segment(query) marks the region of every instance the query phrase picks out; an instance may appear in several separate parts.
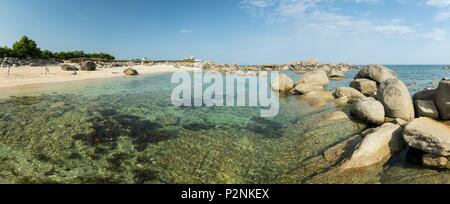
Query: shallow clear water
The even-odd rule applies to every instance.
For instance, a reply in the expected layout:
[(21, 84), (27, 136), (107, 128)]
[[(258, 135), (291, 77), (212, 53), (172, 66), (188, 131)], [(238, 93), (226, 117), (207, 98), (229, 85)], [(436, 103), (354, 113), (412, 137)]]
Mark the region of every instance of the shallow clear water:
[[(407, 162), (400, 156), (382, 167), (354, 173), (345, 176), (328, 171), (334, 164), (323, 160), (321, 156), (324, 150), (366, 128), (365, 124), (347, 119), (331, 120), (328, 113), (342, 110), (348, 112), (347, 108), (337, 108), (333, 101), (318, 105), (298, 96), (282, 96), (280, 114), (274, 118), (260, 118), (258, 107), (175, 107), (171, 105), (170, 94), (175, 85), (170, 83), (170, 73), (161, 75), (74, 82), (58, 84), (29, 86), (25, 88), (1, 90), (0, 107), (0, 183), (410, 183), (419, 182), (423, 183), (450, 182), (448, 173), (422, 169)], [(402, 80), (415, 82), (410, 85), (411, 90), (418, 90), (432, 85), (432, 81), (443, 76), (437, 68), (413, 67), (417, 76), (406, 75), (408, 67), (392, 67)], [(329, 88), (347, 86), (357, 71), (352, 71), (344, 80), (332, 82)], [(289, 72), (294, 79), (298, 78), (297, 74)]]

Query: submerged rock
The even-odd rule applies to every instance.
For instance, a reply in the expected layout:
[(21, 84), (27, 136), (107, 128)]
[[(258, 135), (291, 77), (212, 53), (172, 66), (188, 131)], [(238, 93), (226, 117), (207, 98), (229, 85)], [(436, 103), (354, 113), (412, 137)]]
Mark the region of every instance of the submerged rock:
[(433, 101), (417, 100), (413, 103), (415, 104), (416, 116), (419, 117), (429, 117), (435, 119), (439, 119), (439, 113)]
[(403, 82), (397, 79), (389, 79), (382, 83), (378, 91), (377, 99), (383, 103), (387, 117), (398, 118), (408, 121), (412, 121), (415, 117), (415, 113), (413, 103), (409, 91), (406, 86)]
[(250, 131), (263, 135), (269, 138), (275, 138), (282, 137), (284, 133), (282, 124), (278, 122), (270, 120), (260, 117), (254, 117), (250, 120), (252, 121), (247, 127)]
[(156, 118), (156, 121), (161, 124), (165, 126), (172, 126), (177, 125), (180, 121), (180, 119), (176, 116), (172, 114), (167, 114), (160, 116)]
[(385, 115), (383, 104), (373, 98), (363, 98), (365, 99), (360, 99), (355, 102), (352, 106), (351, 111), (351, 113), (359, 119), (372, 124), (380, 125), (384, 123)]
[(434, 99), (437, 108), (439, 112), (440, 118), (444, 120), (450, 120), (450, 80), (448, 79), (444, 79), (439, 83), (439, 87), (436, 91), (435, 100)]
[(323, 155), (325, 160), (330, 162), (333, 161), (338, 162), (352, 154), (356, 146), (361, 143), (363, 139), (360, 135), (356, 135), (332, 147), (325, 151)]
[(301, 94), (306, 94), (311, 92), (324, 91), (324, 87), (323, 86), (315, 85), (306, 84), (300, 83), (295, 86), (295, 90)]
[(310, 92), (301, 96), (300, 97), (301, 100), (305, 100), (310, 106), (315, 107), (322, 107), (326, 105), (331, 101), (334, 100), (334, 97), (332, 93), (331, 92), (323, 91), (319, 91), (315, 92)]
[(403, 129), (398, 125), (386, 123), (373, 131), (364, 138), (362, 142), (357, 148), (350, 158), (344, 161), (340, 167), (342, 169), (353, 169), (366, 167), (382, 163), (386, 161), (394, 154), (401, 152), (405, 145), (402, 135)]
[(352, 81), (350, 85), (350, 87), (351, 87), (361, 92), (363, 95), (368, 96), (375, 96), (377, 93), (378, 87), (377, 89), (377, 84), (376, 82), (369, 79), (357, 79), (353, 81)]
[(208, 130), (216, 128), (216, 125), (212, 124), (213, 123), (203, 122), (193, 122), (195, 123), (191, 123), (183, 125), (183, 128), (188, 129), (186, 130), (197, 131)]
[(430, 118), (422, 117), (415, 120), (407, 125), (404, 132), (404, 137), (407, 143), (412, 147), (432, 154), (444, 156), (450, 156), (450, 127), (444, 124)]
[(363, 67), (356, 77), (354, 78), (357, 79), (364, 78), (371, 79), (379, 83), (383, 83), (385, 81), (389, 79), (395, 79), (397, 78), (395, 73), (391, 70), (384, 66), (380, 65), (369, 65), (364, 67)]
[(341, 111), (334, 111), (336, 112), (326, 113), (320, 117), (322, 118), (322, 119), (331, 121), (332, 120), (336, 120), (349, 119), (349, 117), (345, 112)]
[(302, 84), (300, 83), (314, 85), (325, 86), (329, 84), (330, 82), (328, 76), (326, 72), (322, 70), (317, 70), (319, 71), (313, 71), (304, 73), (301, 77), (296, 83), (297, 84)]
[(294, 84), (292, 79), (286, 75), (284, 74), (280, 74), (278, 78), (273, 81), (271, 86), (274, 91), (278, 91), (281, 92), (286, 93), (290, 91), (294, 88)]

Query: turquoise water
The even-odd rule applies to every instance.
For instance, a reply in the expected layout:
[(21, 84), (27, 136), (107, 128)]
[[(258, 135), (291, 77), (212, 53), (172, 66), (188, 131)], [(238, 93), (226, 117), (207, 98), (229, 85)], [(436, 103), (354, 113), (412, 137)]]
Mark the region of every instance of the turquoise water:
[[(280, 114), (273, 118), (260, 118), (258, 107), (175, 107), (171, 105), (170, 94), (175, 85), (170, 83), (170, 74), (145, 76), (31, 86), (25, 88), (2, 90), (0, 104), (0, 183), (280, 183), (425, 183), (450, 182), (448, 173), (423, 169), (410, 163), (399, 155), (385, 166), (345, 175), (334, 173), (331, 169), (335, 163), (325, 161), (321, 156), (324, 150), (362, 131), (367, 125), (346, 118), (330, 119), (329, 114), (338, 111), (348, 112), (348, 107), (337, 107), (332, 100), (318, 104), (298, 96), (282, 96)], [(432, 81), (443, 77), (437, 68), (423, 69), (417, 66), (417, 75), (430, 77), (425, 79), (405, 74), (408, 67), (392, 67), (402, 79), (414, 82), (410, 89), (420, 89), (432, 85)], [(332, 82), (329, 88), (348, 85), (356, 71), (352, 71), (344, 80)], [(298, 77), (295, 73), (289, 72), (293, 78)]]

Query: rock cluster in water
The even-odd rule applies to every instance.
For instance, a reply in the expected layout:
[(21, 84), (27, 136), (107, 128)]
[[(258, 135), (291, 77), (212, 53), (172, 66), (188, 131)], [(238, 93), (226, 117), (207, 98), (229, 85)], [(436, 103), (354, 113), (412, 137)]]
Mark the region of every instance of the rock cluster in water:
[(262, 65), (246, 65), (242, 66), (234, 64), (233, 65), (223, 64), (216, 64), (209, 62), (203, 64), (203, 69), (215, 72), (224, 73), (235, 73), (241, 71), (283, 71), (290, 70), (298, 72), (308, 72), (322, 70), (326, 72), (327, 76), (333, 79), (338, 79), (343, 78), (348, 71), (352, 69), (356, 69), (359, 67), (351, 64), (322, 64), (315, 60), (310, 59), (288, 64), (284, 64)]
[[(337, 169), (345, 170), (356, 169), (383, 164), (393, 156), (407, 149), (416, 153), (424, 166), (435, 168), (450, 168), (449, 160), (450, 156), (450, 126), (444, 121), (450, 119), (450, 79), (443, 79), (436, 90), (427, 90), (416, 93), (412, 98), (404, 83), (396, 77), (394, 72), (381, 65), (371, 65), (363, 67), (350, 86), (354, 88), (341, 87), (337, 89), (334, 95), (341, 101), (350, 103), (351, 112), (354, 117), (375, 127), (358, 135), (331, 148), (324, 153), (325, 159), (340, 159)], [(348, 142), (350, 141), (361, 141), (359, 142)]]
[(296, 67), (297, 70), (309, 70), (307, 71), (302, 71), (300, 79), (295, 82), (285, 74), (281, 74), (277, 79), (273, 80), (271, 84), (272, 90), (281, 92), (282, 93), (297, 95), (301, 95), (301, 98), (307, 101), (311, 106), (316, 107), (323, 107), (329, 102), (335, 99), (332, 92), (325, 91), (325, 87), (329, 85), (331, 80), (336, 79), (337, 75), (332, 73), (340, 72), (339, 77), (340, 78), (344, 77), (344, 73), (348, 72), (351, 68), (344, 68), (336, 66), (332, 66), (333, 68), (328, 67), (330, 66), (323, 66), (319, 64), (314, 61), (307, 60), (301, 62), (297, 64), (303, 68)]

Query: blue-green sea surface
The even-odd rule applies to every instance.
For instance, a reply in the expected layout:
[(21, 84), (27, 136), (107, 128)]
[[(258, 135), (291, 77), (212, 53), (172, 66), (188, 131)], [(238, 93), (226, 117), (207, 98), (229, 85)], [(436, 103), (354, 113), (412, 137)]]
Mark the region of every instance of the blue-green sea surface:
[[(127, 78), (119, 78), (30, 86), (18, 88), (2, 89), (0, 94), (0, 183), (155, 183), (159, 184), (174, 183), (229, 183), (233, 184), (274, 183), (450, 183), (450, 173), (424, 169), (407, 161), (401, 155), (394, 158), (384, 166), (344, 175), (330, 171), (336, 163), (323, 160), (322, 154), (328, 148), (368, 128), (365, 124), (346, 118), (333, 119), (331, 114), (337, 111), (348, 112), (348, 107), (336, 107), (333, 100), (323, 104), (317, 104), (298, 96), (282, 96), (280, 100), (280, 114), (273, 118), (260, 118), (260, 107), (176, 107), (172, 105), (170, 97), (172, 90), (177, 84), (170, 84), (171, 74), (162, 74)], [(446, 75), (440, 69), (432, 67), (412, 67), (422, 78), (407, 75), (409, 67), (392, 67), (407, 84), (411, 91), (434, 86), (432, 82)], [(358, 71), (353, 70), (343, 81), (333, 81), (328, 90), (347, 85)], [(296, 80), (299, 76), (290, 71), (289, 76)]]

